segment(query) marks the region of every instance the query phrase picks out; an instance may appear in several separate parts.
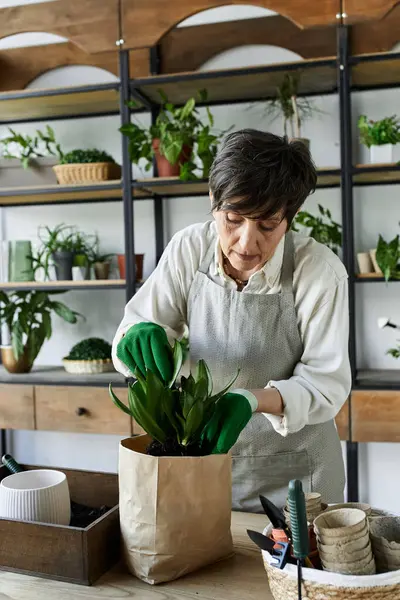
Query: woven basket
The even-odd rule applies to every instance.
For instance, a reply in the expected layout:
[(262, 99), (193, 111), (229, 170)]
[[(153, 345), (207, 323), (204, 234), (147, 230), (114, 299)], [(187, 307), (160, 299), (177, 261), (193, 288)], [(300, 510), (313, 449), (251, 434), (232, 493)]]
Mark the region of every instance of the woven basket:
[(96, 374), (114, 371), (114, 367), (111, 359), (97, 360), (73, 360), (63, 359), (63, 364), (65, 369), (68, 373), (75, 374)]
[(55, 165), (53, 168), (57, 177), (58, 183), (62, 185), (67, 185), (102, 181), (120, 179), (121, 177), (121, 168), (119, 164), (108, 162), (100, 162), (98, 163), (82, 163), (59, 165)]
[[(303, 600), (400, 600), (400, 571), (394, 571), (377, 575), (360, 576), (346, 575), (307, 568), (303, 568), (302, 594)], [(262, 551), (264, 565), (268, 575), (270, 590), (275, 600), (298, 600), (297, 577), (297, 569), (295, 565), (287, 564), (282, 571), (271, 564), (272, 558), (269, 552)], [(264, 531), (265, 535), (269, 536), (273, 530), (270, 524)]]

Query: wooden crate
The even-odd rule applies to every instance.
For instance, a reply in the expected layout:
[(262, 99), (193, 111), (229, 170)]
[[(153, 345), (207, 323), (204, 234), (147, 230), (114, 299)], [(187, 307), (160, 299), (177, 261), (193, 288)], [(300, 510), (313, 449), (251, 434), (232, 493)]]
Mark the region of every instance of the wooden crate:
[[(97, 508), (103, 505), (112, 507), (109, 511), (85, 528), (0, 519), (0, 569), (85, 585), (91, 585), (120, 559), (120, 534), (118, 500), (118, 476), (113, 474), (72, 470), (56, 468), (66, 474), (69, 484), (71, 499), (78, 503)], [(11, 473), (4, 467), (0, 467), (0, 481)], [(47, 467), (33, 467), (24, 465), (25, 469), (49, 468)]]

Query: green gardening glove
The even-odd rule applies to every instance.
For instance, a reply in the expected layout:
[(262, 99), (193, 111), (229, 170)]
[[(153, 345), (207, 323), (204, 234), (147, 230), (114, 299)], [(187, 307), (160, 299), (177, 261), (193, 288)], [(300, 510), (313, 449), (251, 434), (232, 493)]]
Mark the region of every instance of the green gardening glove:
[(203, 431), (202, 436), (202, 442), (204, 450), (209, 454), (226, 454), (236, 442), (240, 434), (249, 421), (253, 413), (249, 400), (244, 396), (240, 394), (231, 392), (224, 395), (217, 402), (213, 415)]
[(133, 374), (137, 368), (143, 376), (146, 377), (146, 368), (151, 371), (165, 383), (169, 383), (173, 376), (173, 352), (168, 340), (165, 330), (159, 325), (152, 323), (143, 322), (131, 327), (117, 345), (117, 356)]

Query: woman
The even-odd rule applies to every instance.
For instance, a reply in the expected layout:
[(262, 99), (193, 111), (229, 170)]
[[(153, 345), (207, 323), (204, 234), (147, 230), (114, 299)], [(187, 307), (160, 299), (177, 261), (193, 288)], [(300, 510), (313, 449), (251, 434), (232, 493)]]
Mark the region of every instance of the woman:
[[(128, 304), (113, 343), (114, 366), (129, 377), (137, 364), (152, 366), (148, 348), (158, 348), (172, 338), (181, 337), (188, 327), (191, 362), (203, 358), (210, 366), (213, 377), (221, 386), (240, 368), (237, 392), (246, 397), (255, 413), (233, 449), (233, 509), (260, 512), (259, 494), (264, 494), (281, 507), (285, 502), (289, 479), (301, 479), (304, 491), (320, 491), (325, 502), (342, 502), (345, 479), (341, 447), (334, 420), (350, 391), (351, 379), (348, 355), (348, 334), (347, 273), (341, 261), (325, 246), (290, 231), (292, 220), (316, 185), (316, 170), (305, 144), (254, 130), (242, 130), (227, 137), (213, 164), (209, 185), (214, 221), (188, 227), (173, 237), (154, 273)], [(157, 359), (157, 369), (166, 378), (170, 367), (162, 351)]]

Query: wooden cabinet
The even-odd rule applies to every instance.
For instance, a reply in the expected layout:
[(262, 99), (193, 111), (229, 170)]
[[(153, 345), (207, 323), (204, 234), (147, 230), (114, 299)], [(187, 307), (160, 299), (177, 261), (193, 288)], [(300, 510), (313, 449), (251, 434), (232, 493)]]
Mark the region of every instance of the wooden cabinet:
[[(131, 435), (132, 431), (132, 425), (130, 417), (116, 407), (109, 396), (108, 388), (99, 387), (49, 386), (35, 386), (36, 406), (36, 429), (41, 430), (112, 434)], [(117, 388), (114, 390), (123, 403), (127, 403), (127, 388)]]
[(34, 398), (34, 387), (29, 385), (0, 384), (0, 428), (7, 429), (12, 429), (31, 430), (35, 429)]
[(349, 424), (349, 403), (347, 400), (335, 419), (340, 439), (343, 441), (347, 441), (350, 439)]
[(354, 391), (352, 394), (351, 408), (352, 414), (352, 441), (359, 442), (400, 442), (400, 391)]

